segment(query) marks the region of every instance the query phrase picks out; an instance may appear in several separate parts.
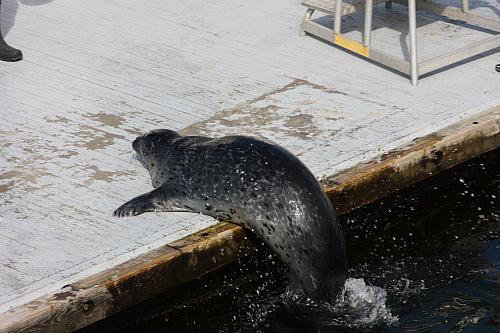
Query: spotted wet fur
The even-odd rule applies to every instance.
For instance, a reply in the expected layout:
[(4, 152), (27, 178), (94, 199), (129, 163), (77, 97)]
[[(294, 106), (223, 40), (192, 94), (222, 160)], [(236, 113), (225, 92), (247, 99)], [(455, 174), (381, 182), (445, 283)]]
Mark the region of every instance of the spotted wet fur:
[(315, 300), (324, 300), (332, 303), (347, 277), (347, 264), (344, 235), (333, 207), (315, 177), (296, 157), (276, 144), (242, 136), (230, 136), (216, 139), (196, 136), (182, 136), (171, 130), (154, 130), (137, 138), (133, 143), (133, 147), (143, 160), (150, 173), (154, 190), (131, 200), (117, 209), (113, 214), (122, 217), (157, 211), (171, 212), (176, 211), (200, 212), (222, 220), (234, 222), (251, 230), (271, 248), (290, 268), (300, 281), (308, 297)]

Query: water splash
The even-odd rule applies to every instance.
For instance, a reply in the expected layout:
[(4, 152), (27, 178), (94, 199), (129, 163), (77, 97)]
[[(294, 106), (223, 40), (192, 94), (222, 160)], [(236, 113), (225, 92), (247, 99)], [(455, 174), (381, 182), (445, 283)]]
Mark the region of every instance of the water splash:
[(392, 315), (390, 309), (386, 306), (387, 296), (387, 291), (379, 287), (366, 285), (364, 279), (360, 278), (350, 278), (346, 280), (344, 288), (338, 299), (337, 303), (332, 308), (333, 311), (337, 312), (343, 316), (349, 326), (359, 328), (368, 327), (372, 327), (385, 324), (388, 325), (396, 325), (398, 322), (398, 317)]

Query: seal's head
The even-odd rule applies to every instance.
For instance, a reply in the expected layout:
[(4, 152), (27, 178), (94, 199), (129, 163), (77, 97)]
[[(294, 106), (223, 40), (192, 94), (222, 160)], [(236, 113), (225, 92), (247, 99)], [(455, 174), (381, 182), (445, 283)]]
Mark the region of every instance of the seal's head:
[(143, 135), (138, 137), (133, 141), (132, 146), (133, 148), (142, 159), (141, 163), (147, 168), (151, 176), (154, 188), (159, 187), (165, 180), (170, 168), (168, 164), (170, 160), (170, 149), (172, 145), (172, 142), (181, 137), (180, 135), (173, 131), (165, 129), (159, 129), (148, 132)]
[(153, 130), (144, 134), (141, 136), (139, 136), (133, 141), (132, 146), (135, 151), (144, 158), (148, 156), (158, 155), (159, 151), (162, 151), (164, 147), (169, 147), (172, 140), (181, 136), (173, 131), (165, 129), (160, 129), (158, 130)]

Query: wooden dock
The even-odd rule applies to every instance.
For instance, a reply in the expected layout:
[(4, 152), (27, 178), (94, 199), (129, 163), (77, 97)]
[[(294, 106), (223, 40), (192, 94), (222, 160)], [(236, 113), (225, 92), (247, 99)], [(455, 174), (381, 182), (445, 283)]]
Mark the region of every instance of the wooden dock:
[[(17, 63), (0, 63), (0, 332), (71, 332), (252, 252), (252, 246), (244, 230), (230, 223), (220, 223), (203, 215), (183, 213), (147, 214), (132, 218), (116, 219), (110, 213), (125, 201), (152, 188), (147, 171), (132, 157), (131, 140), (153, 128), (168, 128), (188, 134), (215, 136), (242, 134), (271, 139), (293, 152), (320, 178), (340, 214), (500, 145), (500, 74), (493, 71), (500, 58), (497, 49), (422, 77), (414, 88), (407, 77), (311, 37), (299, 37), (299, 26), (305, 11), (298, 1), (287, 0), (221, 3), (213, 0), (195, 1), (73, 1), (3, 0), (1, 27), (6, 42), (23, 50), (24, 60)], [(422, 13), (418, 17), (419, 56), (429, 59), (445, 49), (463, 46), (490, 32)], [(404, 7), (383, 8), (374, 8), (374, 43), (406, 58)], [(497, 15), (500, 5), (493, 1), (487, 6), (471, 3), (471, 9), (487, 15)], [(349, 19), (352, 35), (361, 32), (355, 17)]]

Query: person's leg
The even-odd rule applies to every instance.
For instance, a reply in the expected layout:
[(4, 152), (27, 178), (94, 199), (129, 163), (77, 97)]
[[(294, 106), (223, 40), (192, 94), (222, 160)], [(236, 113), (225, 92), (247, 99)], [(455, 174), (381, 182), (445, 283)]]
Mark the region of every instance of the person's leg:
[[(22, 53), (21, 51), (10, 46), (5, 42), (2, 36), (1, 31), (1, 23), (0, 25), (0, 60), (5, 61), (18, 61), (22, 59)], [(0, 23), (1, 21), (1, 0), (0, 1)]]

